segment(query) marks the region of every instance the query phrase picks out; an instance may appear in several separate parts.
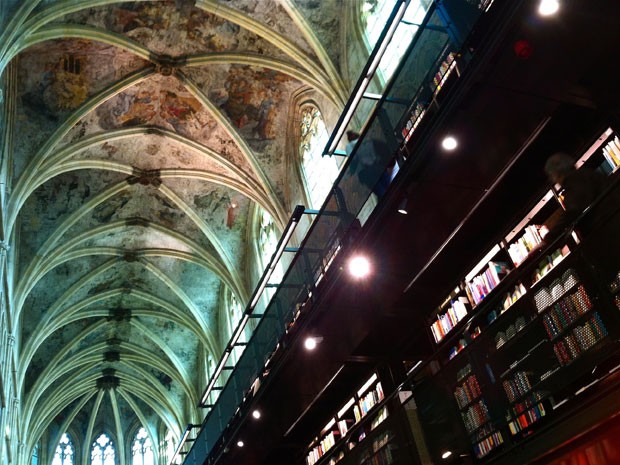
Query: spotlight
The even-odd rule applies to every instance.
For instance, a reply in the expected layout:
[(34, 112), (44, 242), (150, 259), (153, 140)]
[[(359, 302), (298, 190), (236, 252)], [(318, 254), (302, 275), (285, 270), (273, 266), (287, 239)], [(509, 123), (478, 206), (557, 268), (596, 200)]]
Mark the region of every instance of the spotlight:
[(406, 197), (402, 199), (398, 207), (398, 213), (403, 214), (401, 215), (406, 215), (408, 214), (407, 207), (407, 199)]
[(255, 419), (259, 419), (261, 418), (261, 414), (259, 410), (256, 409), (252, 411), (252, 417)]
[(238, 440), (240, 441), (237, 441), (237, 445), (238, 447), (242, 447), (244, 446), (244, 442), (242, 440)]
[(353, 256), (349, 261), (348, 266), (350, 274), (354, 277), (360, 279), (366, 277), (370, 272), (370, 264), (369, 260), (365, 257), (361, 256)]
[(449, 451), (445, 451), (440, 458), (445, 459), (449, 458), (452, 454), (452, 452), (448, 450)]
[(559, 0), (541, 0), (538, 11), (541, 16), (549, 16), (555, 14), (559, 9)]
[(455, 149), (458, 145), (458, 143), (456, 139), (452, 136), (447, 136), (442, 140), (441, 144), (444, 150), (451, 151)]
[(310, 350), (310, 351), (315, 349), (318, 343), (317, 339), (313, 337), (309, 337), (305, 339), (304, 343), (304, 347), (308, 350)]

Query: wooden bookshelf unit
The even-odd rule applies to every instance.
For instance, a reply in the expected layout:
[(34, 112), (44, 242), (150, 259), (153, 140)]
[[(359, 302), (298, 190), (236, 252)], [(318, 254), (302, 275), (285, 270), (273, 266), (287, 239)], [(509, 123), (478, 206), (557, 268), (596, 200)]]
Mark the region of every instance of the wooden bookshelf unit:
[[(543, 239), (545, 221), (561, 207), (562, 191), (555, 188), (546, 193), (519, 222), (493, 246), (428, 317), (428, 332), (435, 349), (431, 364), (432, 379), (429, 383), (439, 388), (414, 390), (414, 398), (417, 405), (437, 406), (437, 412), (443, 411), (442, 401), (449, 403), (447, 418), (460, 418), (459, 432), (446, 431), (444, 444), (430, 424), (432, 413), (422, 417), (423, 431), (426, 421), (432, 457), (440, 458), (443, 450), (464, 447), (459, 452), (475, 461), (491, 462), (526, 443), (576, 413), (583, 413), (588, 401), (618, 388), (620, 367), (620, 242), (617, 228), (620, 221), (617, 207), (609, 220), (584, 233), (580, 232), (580, 224), (547, 242)], [(620, 161), (620, 139), (610, 130), (606, 130), (578, 161), (576, 166), (595, 168), (615, 178)]]
[[(367, 435), (373, 431), (389, 417), (388, 406), (383, 402), (385, 398), (381, 382), (378, 378), (377, 374), (373, 374), (352, 396), (329, 421), (309, 446), (306, 458), (306, 465), (314, 465), (318, 462), (325, 463), (332, 465), (339, 461), (345, 456), (347, 451), (352, 449), (366, 439)], [(387, 450), (384, 443), (378, 446), (371, 440), (371, 447), (380, 450)], [(378, 443), (389, 442), (389, 436), (379, 438)], [(381, 465), (389, 465), (392, 461), (386, 461)], [(367, 417), (371, 421), (364, 421)]]

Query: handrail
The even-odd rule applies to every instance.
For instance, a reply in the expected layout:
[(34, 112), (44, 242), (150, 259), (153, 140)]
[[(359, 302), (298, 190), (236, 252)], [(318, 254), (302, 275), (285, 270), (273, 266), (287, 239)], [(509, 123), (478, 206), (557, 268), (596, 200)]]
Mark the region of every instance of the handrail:
[(345, 132), (349, 124), (354, 113), (358, 108), (364, 93), (372, 80), (376, 75), (379, 65), (390, 42), (409, 5), (410, 0), (398, 0), (395, 5), (384, 28), (377, 41), (377, 43), (370, 55), (346, 104), (327, 142), (323, 151), (323, 155), (333, 155)]
[[(439, 6), (430, 9), (423, 23), (428, 26), (419, 29), (372, 113), (354, 151), (346, 160), (331, 192), (328, 196), (294, 256), (280, 284), (270, 301), (252, 299), (256, 307), (251, 305), (253, 313), (262, 311), (262, 316), (215, 403), (211, 407), (191, 448), (185, 456), (184, 465), (202, 465), (218, 445), (223, 445), (223, 434), (233, 418), (252, 398), (258, 385), (266, 374), (268, 366), (298, 309), (313, 298), (315, 288), (321, 280), (336, 254), (345, 249), (348, 232), (358, 221), (358, 217), (379, 181), (394, 158), (394, 150), (400, 143), (401, 123), (403, 115), (403, 97), (413, 106), (420, 95), (425, 95), (419, 90), (429, 85), (428, 78), (437, 62), (441, 62), (447, 43), (457, 52), (464, 46), (443, 28), (437, 28), (446, 18), (438, 13)], [(466, 0), (451, 0), (451, 5), (462, 5), (472, 15), (471, 6)], [(423, 52), (427, 65), (421, 69), (418, 58)], [(461, 32), (461, 38), (469, 35), (466, 30)], [(474, 20), (484, 13), (478, 10)], [(401, 0), (398, 5), (409, 3)]]

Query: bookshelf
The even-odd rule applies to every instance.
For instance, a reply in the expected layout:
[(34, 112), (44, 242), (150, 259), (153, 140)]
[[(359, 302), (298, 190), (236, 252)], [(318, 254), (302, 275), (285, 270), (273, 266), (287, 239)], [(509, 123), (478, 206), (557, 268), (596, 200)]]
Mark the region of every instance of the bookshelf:
[(408, 142), (412, 135), (415, 131), (419, 125), (426, 113), (425, 107), (420, 103), (416, 102), (409, 114), (407, 118), (401, 131), (405, 143)]
[(604, 146), (602, 150), (604, 154), (606, 162), (608, 163), (610, 170), (615, 171), (620, 165), (620, 139), (615, 134)]
[[(562, 207), (560, 190), (553, 188), (545, 193), (499, 242), (490, 248), (428, 317), (429, 337), (435, 349), (433, 357), (435, 385), (446, 385), (446, 393), (413, 392), (416, 403), (441, 402), (441, 396), (449, 396), (455, 417), (461, 419), (462, 453), (469, 454), (477, 461), (487, 461), (497, 454), (503, 454), (523, 444), (584, 408), (584, 398), (600, 389), (616, 389), (620, 382), (614, 375), (620, 368), (620, 243), (617, 232), (619, 211), (585, 235), (570, 230), (548, 242), (544, 241), (544, 223)], [(610, 130), (606, 130), (576, 163), (578, 167), (586, 165), (616, 177), (620, 152), (620, 139)], [(432, 439), (437, 446), (432, 455), (441, 457), (441, 439)], [(458, 442), (446, 432), (446, 444)], [(429, 425), (429, 431), (438, 432)]]
[(454, 398), (457, 404), (461, 419), (473, 448), (476, 458), (482, 458), (504, 443), (503, 436), (491, 418), (485, 394), (478, 378), (470, 363), (468, 363), (457, 372), (454, 393)]
[(461, 57), (453, 50), (447, 48), (440, 53), (437, 61), (431, 72), (424, 78), (423, 84), (413, 99), (412, 103), (399, 122), (396, 126), (398, 128), (396, 132), (405, 144), (409, 141), (429, 112), (430, 103), (436, 100), (442, 90), (448, 86), (450, 82), (454, 80), (460, 76), (459, 67), (461, 64)]
[[(336, 413), (310, 444), (306, 456), (306, 465), (314, 465), (319, 462), (332, 465), (344, 458), (347, 450), (351, 450), (359, 443), (365, 440), (366, 436), (373, 431), (387, 419), (389, 415), (388, 409), (384, 402), (385, 396), (381, 382), (375, 372)], [(371, 449), (376, 448), (376, 454), (371, 456), (381, 461), (381, 465), (389, 465), (386, 449), (383, 445), (375, 447), (376, 440), (372, 440)], [(328, 461), (322, 462), (324, 457), (329, 457)], [(377, 441), (388, 441), (384, 438)], [(363, 421), (368, 417), (369, 421)], [(373, 461), (369, 459), (369, 464)]]
[(434, 76), (432, 80), (433, 98), (440, 92), (442, 88), (450, 77), (452, 73), (456, 73), (458, 76), (458, 70), (457, 66), (456, 53), (451, 51), (446, 54), (445, 58), (441, 62), (437, 71)]

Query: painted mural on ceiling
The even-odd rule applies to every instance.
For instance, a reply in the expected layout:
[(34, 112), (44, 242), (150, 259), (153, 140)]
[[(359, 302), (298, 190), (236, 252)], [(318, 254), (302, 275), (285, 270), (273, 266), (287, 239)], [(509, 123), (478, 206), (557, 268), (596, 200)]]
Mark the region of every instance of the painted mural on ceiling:
[(55, 438), (63, 428), (81, 434), (86, 445), (104, 428), (120, 435), (146, 420), (151, 434), (163, 425), (178, 439), (186, 424), (200, 422), (204, 412), (196, 407), (207, 380), (207, 357), (217, 360), (228, 339), (229, 310), (223, 303), (229, 294), (245, 303), (254, 286), (248, 267), (255, 263), (251, 216), (255, 208), (267, 210), (281, 228), (290, 214), (286, 193), (291, 181), (286, 150), (291, 150), (291, 111), (298, 95), (306, 91), (325, 102), (325, 111), (335, 113), (342, 107), (346, 91), (338, 71), (341, 0), (205, 0), (118, 2), (101, 0), (84, 3), (52, 0), (36, 2), (34, 10), (22, 9), (21, 25), (0, 54), (2, 67), (13, 57), (15, 109), (11, 189), (6, 212), (7, 226), (15, 242), (16, 282), (12, 304), (21, 333), (18, 391), (24, 390), (22, 433), (29, 451), (46, 431)]

